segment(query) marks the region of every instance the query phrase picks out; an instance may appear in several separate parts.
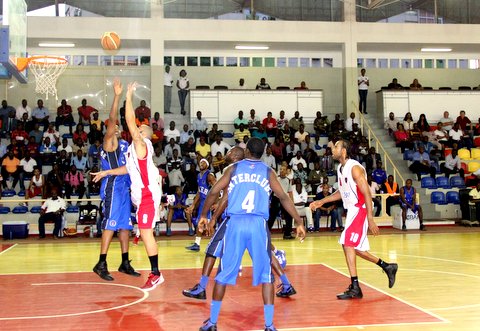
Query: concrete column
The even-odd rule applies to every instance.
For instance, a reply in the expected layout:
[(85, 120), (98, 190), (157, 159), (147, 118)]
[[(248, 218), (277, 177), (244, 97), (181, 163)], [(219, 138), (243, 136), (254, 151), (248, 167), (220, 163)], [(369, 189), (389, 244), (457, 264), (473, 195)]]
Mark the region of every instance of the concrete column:
[(353, 111), (358, 111), (358, 94), (357, 75), (358, 77), (357, 68), (357, 44), (355, 35), (356, 15), (356, 9), (355, 0), (344, 0), (344, 23), (350, 26), (350, 33), (342, 48), (344, 75), (345, 85), (344, 83), (345, 107), (345, 113), (347, 116)]
[[(156, 34), (150, 41), (150, 49), (151, 89), (151, 101), (152, 117), (155, 112), (159, 112), (161, 117), (164, 118), (163, 111), (164, 113), (163, 92), (164, 54), (164, 40), (161, 34)], [(151, 21), (152, 27), (157, 27), (163, 25), (163, 1), (151, 1)]]

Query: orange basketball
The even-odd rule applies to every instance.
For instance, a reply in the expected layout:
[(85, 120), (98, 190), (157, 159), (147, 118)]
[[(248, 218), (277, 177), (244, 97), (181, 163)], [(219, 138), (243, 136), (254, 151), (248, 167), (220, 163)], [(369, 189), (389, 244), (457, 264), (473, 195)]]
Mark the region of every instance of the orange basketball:
[(120, 48), (121, 41), (120, 38), (117, 33), (113, 32), (105, 32), (102, 37), (101, 40), (101, 44), (104, 50), (116, 50)]

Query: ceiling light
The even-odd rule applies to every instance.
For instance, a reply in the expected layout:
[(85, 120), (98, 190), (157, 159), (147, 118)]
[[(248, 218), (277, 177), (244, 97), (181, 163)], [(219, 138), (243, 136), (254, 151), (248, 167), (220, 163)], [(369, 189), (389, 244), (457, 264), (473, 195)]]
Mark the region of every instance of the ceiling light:
[(450, 48), (421, 48), (421, 52), (450, 52), (453, 50)]
[(245, 45), (237, 45), (236, 44), (235, 49), (240, 50), (268, 50), (269, 48), (269, 46), (263, 46)]
[(38, 46), (41, 47), (61, 48), (70, 48), (75, 47), (75, 44), (73, 43), (39, 43)]

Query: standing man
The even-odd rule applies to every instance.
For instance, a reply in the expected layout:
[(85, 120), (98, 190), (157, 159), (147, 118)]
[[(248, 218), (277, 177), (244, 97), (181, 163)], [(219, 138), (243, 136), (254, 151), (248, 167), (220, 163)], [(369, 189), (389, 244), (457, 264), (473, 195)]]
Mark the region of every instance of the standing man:
[[(129, 234), (133, 228), (130, 218), (131, 205), (129, 192), (130, 180), (128, 174), (122, 174), (120, 175), (109, 175), (101, 182), (100, 195), (103, 202), (102, 237), (99, 260), (93, 269), (102, 279), (109, 281), (114, 280), (108, 271), (106, 259), (109, 247), (115, 231), (118, 231), (118, 236), (121, 248), (122, 262), (117, 271), (134, 276), (139, 277), (140, 273), (136, 272), (130, 264), (129, 257)], [(104, 140), (100, 153), (101, 164), (102, 170), (106, 170), (115, 169), (126, 165), (126, 155), (128, 147), (128, 143), (122, 139), (118, 139), (120, 132), (117, 125), (117, 110), (120, 97), (122, 93), (122, 86), (119, 80), (115, 79), (113, 83), (114, 97), (109, 117), (106, 134)]]
[(342, 300), (349, 299), (361, 299), (363, 296), (358, 280), (356, 264), (356, 257), (357, 255), (366, 260), (376, 264), (382, 268), (388, 276), (389, 284), (389, 288), (393, 287), (398, 266), (396, 263), (387, 263), (368, 252), (370, 248), (367, 233), (369, 228), (374, 235), (379, 235), (379, 230), (373, 218), (372, 198), (368, 184), (365, 169), (357, 161), (350, 158), (351, 145), (349, 141), (343, 140), (339, 140), (335, 145), (333, 152), (333, 157), (340, 162), (337, 170), (338, 186), (338, 190), (334, 193), (321, 200), (315, 201), (310, 204), (310, 208), (314, 210), (324, 205), (324, 204), (342, 199), (344, 207), (347, 211), (345, 224), (345, 228), (341, 235), (339, 242), (342, 244), (348, 267), (351, 278), (351, 284), (344, 293), (338, 294), (337, 298)]
[(171, 74), (170, 73), (170, 67), (169, 65), (165, 65), (164, 80), (164, 113), (167, 114), (172, 112), (170, 111), (171, 103), (172, 89), (173, 83), (173, 78)]
[(227, 283), (234, 286), (244, 252), (248, 248), (254, 267), (253, 282), (254, 286), (262, 283), (262, 292), (264, 304), (265, 330), (269, 331), (277, 329), (273, 326), (274, 300), (273, 276), (271, 266), (270, 236), (267, 221), (269, 214), (269, 202), (271, 190), (275, 193), (285, 208), (296, 220), (298, 237), (303, 241), (305, 230), (302, 221), (289, 197), (283, 190), (274, 172), (267, 166), (260, 161), (265, 146), (262, 140), (257, 138), (252, 138), (247, 142), (245, 154), (246, 159), (238, 162), (226, 169), (225, 173), (209, 192), (201, 213), (200, 222), (206, 222), (206, 215), (217, 198), (221, 190), (228, 190), (228, 199), (227, 214), (230, 218), (226, 229), (221, 266), (221, 271), (216, 275), (210, 317), (199, 330), (204, 331), (212, 331), (217, 330), (217, 322)]
[(369, 80), (367, 76), (365, 76), (366, 70), (365, 68), (361, 69), (361, 74), (358, 78), (357, 80), (359, 93), (359, 109), (360, 113), (368, 114), (367, 113), (367, 97), (369, 84)]

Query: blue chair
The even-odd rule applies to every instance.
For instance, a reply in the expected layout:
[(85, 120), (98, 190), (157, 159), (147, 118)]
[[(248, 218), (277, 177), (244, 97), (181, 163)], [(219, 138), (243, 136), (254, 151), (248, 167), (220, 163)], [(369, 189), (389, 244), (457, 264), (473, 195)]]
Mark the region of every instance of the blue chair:
[(445, 205), (447, 204), (444, 192), (436, 191), (431, 193), (431, 202), (432, 204)]
[(17, 214), (26, 214), (28, 211), (28, 207), (24, 206), (17, 206), (13, 208), (12, 213)]
[(0, 214), (6, 214), (10, 213), (11, 209), (8, 207), (1, 206), (0, 209)]
[(41, 207), (42, 206), (33, 206), (30, 210), (31, 213), (40, 213)]
[(412, 150), (405, 150), (403, 154), (403, 159), (406, 160), (413, 161), (413, 157), (414, 151)]
[(435, 181), (435, 179), (431, 177), (424, 177), (422, 178), (421, 179), (421, 186), (422, 188), (435, 189), (437, 188)]
[(448, 178), (444, 176), (440, 176), (436, 178), (436, 184), (438, 188), (443, 188), (447, 189), (451, 188)]
[(70, 206), (68, 206), (66, 210), (67, 212), (68, 213), (78, 213), (79, 211), (79, 207), (74, 205)]
[(19, 197), (24, 197), (25, 195), (25, 191), (20, 191), (18, 194)]
[(454, 204), (458, 205), (460, 204), (460, 200), (459, 193), (458, 191), (448, 191), (446, 194), (446, 200), (448, 204)]
[(453, 187), (460, 188), (464, 188), (466, 187), (465, 182), (463, 178), (459, 176), (454, 176), (450, 178), (450, 186)]
[(223, 132), (222, 135), (223, 138), (233, 138), (234, 136), (234, 134), (229, 132)]
[(73, 134), (66, 133), (62, 135), (62, 138), (68, 139), (72, 139), (73, 138)]
[(3, 191), (2, 192), (2, 197), (12, 197), (16, 195), (16, 192), (14, 190), (8, 189)]

